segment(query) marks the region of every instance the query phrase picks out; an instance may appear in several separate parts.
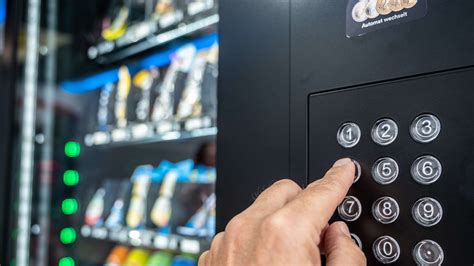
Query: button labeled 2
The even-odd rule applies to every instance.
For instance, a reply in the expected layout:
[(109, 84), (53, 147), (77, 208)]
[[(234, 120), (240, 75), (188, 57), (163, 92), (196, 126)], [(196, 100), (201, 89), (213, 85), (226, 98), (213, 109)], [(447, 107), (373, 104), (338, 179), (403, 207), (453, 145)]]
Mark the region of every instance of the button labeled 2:
[(392, 120), (387, 118), (385, 118), (377, 121), (372, 129), (371, 134), (373, 141), (378, 144), (382, 146), (385, 146), (390, 144), (394, 142), (396, 139), (398, 135), (398, 127), (395, 121)]

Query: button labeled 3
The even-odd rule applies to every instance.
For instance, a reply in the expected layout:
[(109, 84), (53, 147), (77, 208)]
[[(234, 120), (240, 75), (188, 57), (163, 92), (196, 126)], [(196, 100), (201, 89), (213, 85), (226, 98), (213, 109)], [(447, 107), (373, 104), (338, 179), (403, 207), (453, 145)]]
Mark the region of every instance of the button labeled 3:
[(376, 200), (372, 206), (372, 213), (375, 219), (381, 223), (384, 224), (388, 224), (392, 223), (398, 218), (399, 214), (399, 208), (398, 204), (395, 199), (392, 198), (387, 196), (385, 196)]
[(359, 127), (356, 123), (348, 122), (341, 125), (337, 133), (337, 140), (340, 145), (345, 148), (349, 148), (353, 147), (357, 145), (359, 141), (361, 136), (361, 132)]
[(396, 240), (393, 238), (389, 236), (382, 236), (378, 238), (377, 238), (374, 243), (372, 248), (375, 257), (380, 263), (385, 264), (393, 263), (393, 262), (397, 261), (400, 255), (400, 248)]
[(362, 207), (360, 202), (356, 197), (352, 196), (347, 196), (340, 205), (339, 204), (338, 211), (339, 215), (343, 220), (348, 222), (357, 220), (360, 216), (361, 215)]
[(431, 114), (422, 114), (416, 118), (412, 123), (410, 129), (410, 133), (413, 139), (418, 142), (423, 143), (427, 143), (432, 141), (437, 138), (441, 130), (441, 124), (439, 119), (435, 116)]
[(442, 166), (439, 160), (432, 156), (428, 155), (424, 155), (416, 159), (411, 168), (411, 174), (414, 180), (419, 183), (425, 185), (431, 184), (437, 181), (441, 175), (442, 171)]
[(399, 168), (397, 162), (393, 159), (388, 157), (385, 157), (378, 159), (375, 163), (372, 169), (372, 175), (375, 181), (380, 184), (384, 185), (389, 184), (395, 181), (398, 176), (399, 172)]
[(387, 118), (385, 118), (377, 121), (372, 129), (371, 134), (373, 141), (378, 144), (384, 146), (388, 145), (394, 142), (398, 135), (398, 127), (395, 121), (392, 120)]
[(431, 265), (435, 266), (441, 265), (444, 259), (444, 253), (442, 249), (439, 244), (431, 240), (421, 240), (415, 247), (413, 251), (413, 257), (417, 265), (427, 266), (431, 266)]
[(443, 210), (441, 204), (436, 200), (432, 198), (428, 197), (424, 197), (415, 202), (412, 208), (412, 215), (415, 221), (419, 224), (425, 227), (430, 227), (435, 225), (439, 223), (442, 218), (443, 214)]

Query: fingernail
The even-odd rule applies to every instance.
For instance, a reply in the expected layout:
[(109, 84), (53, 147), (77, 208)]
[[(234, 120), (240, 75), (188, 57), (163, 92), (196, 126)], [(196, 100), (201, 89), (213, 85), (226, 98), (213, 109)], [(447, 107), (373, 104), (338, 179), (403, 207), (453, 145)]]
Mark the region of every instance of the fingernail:
[(346, 165), (352, 163), (352, 160), (349, 158), (342, 158), (344, 159), (340, 159), (335, 162), (333, 166), (333, 167), (337, 167)]
[(350, 233), (349, 229), (345, 223), (341, 222), (339, 226), (340, 229), (342, 233), (343, 233), (347, 236), (350, 237)]

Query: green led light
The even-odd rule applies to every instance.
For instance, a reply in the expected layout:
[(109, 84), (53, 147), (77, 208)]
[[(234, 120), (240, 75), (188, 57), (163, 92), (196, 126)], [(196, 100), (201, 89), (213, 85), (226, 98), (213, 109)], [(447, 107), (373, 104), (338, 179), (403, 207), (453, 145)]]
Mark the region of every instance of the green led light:
[(58, 266), (74, 266), (75, 264), (75, 262), (73, 258), (69, 257), (64, 257), (59, 260)]
[(76, 199), (64, 199), (61, 206), (62, 210), (62, 212), (66, 215), (71, 215), (77, 212), (78, 208), (78, 204)]
[(75, 170), (66, 170), (63, 175), (63, 181), (65, 185), (70, 186), (74, 186), (78, 184), (79, 182), (79, 173)]
[(80, 155), (80, 151), (81, 151), (80, 145), (78, 142), (70, 141), (68, 142), (67, 142), (64, 149), (66, 156), (73, 158), (73, 157), (77, 157)]
[(60, 239), (61, 243), (66, 244), (70, 244), (75, 242), (76, 238), (76, 231), (72, 228), (65, 228), (61, 230), (60, 235)]

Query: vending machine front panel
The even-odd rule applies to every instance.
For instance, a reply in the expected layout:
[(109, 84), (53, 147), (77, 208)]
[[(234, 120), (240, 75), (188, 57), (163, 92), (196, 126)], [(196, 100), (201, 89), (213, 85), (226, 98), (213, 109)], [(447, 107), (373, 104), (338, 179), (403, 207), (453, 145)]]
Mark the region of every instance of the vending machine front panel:
[(391, 263), (427, 265), (470, 265), (474, 260), (472, 239), (474, 235), (472, 224), (474, 217), (474, 181), (471, 176), (474, 169), (474, 111), (472, 107), (474, 75), (474, 68), (378, 83), (313, 94), (309, 97), (308, 168), (308, 183), (322, 176), (334, 161), (345, 156), (355, 160), (357, 171), (354, 184), (332, 218), (347, 222), (352, 233), (363, 249), (370, 265), (380, 263)]

